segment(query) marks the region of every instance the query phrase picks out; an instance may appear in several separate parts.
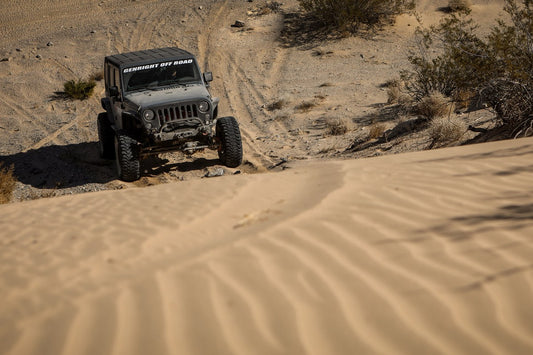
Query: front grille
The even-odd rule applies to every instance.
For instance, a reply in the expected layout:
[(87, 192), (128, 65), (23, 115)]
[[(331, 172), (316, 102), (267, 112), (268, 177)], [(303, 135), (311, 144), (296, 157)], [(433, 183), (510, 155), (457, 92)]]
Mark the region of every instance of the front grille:
[(162, 126), (169, 122), (176, 121), (181, 119), (198, 118), (198, 110), (196, 104), (188, 104), (186, 105), (181, 105), (159, 109), (156, 110), (157, 117), (161, 125)]

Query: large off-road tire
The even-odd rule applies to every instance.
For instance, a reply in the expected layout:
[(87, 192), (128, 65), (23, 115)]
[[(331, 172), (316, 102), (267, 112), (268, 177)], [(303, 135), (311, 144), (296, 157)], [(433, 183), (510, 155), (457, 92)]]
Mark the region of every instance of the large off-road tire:
[(140, 178), (140, 150), (138, 142), (125, 131), (121, 130), (117, 132), (114, 138), (114, 142), (116, 161), (116, 167), (119, 179), (129, 182), (137, 180)]
[(239, 126), (235, 118), (233, 117), (222, 117), (217, 120), (216, 131), (216, 135), (220, 143), (219, 149), (218, 150), (219, 158), (222, 164), (228, 167), (233, 168), (238, 167), (242, 162), (242, 155), (243, 157), (241, 136)]
[(114, 132), (109, 121), (107, 117), (107, 112), (102, 113), (98, 114), (97, 121), (98, 134), (99, 142), (99, 152), (101, 157), (107, 159), (113, 159), (114, 155)]

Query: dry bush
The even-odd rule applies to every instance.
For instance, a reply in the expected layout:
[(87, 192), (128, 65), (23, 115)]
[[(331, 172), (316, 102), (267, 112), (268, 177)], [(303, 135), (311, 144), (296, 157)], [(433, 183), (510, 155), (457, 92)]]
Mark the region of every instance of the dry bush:
[(288, 101), (284, 99), (280, 99), (268, 105), (267, 108), (270, 111), (280, 110), (288, 104)]
[(313, 108), (317, 106), (317, 103), (313, 101), (304, 101), (295, 107), (296, 110), (303, 112), (308, 112)]
[(8, 168), (3, 167), (3, 163), (0, 162), (0, 204), (4, 204), (9, 202), (11, 200), (13, 191), (15, 190), (16, 180), (13, 173), (14, 169), (13, 165)]
[(368, 140), (376, 139), (382, 136), (386, 129), (386, 127), (384, 123), (374, 123), (370, 128), (368, 136)]
[(354, 32), (359, 28), (361, 24), (368, 25), (375, 25), (385, 21), (390, 21), (397, 15), (405, 12), (414, 8), (415, 2), (412, 0), (338, 0), (334, 1), (324, 0), (298, 0), (303, 9), (314, 15), (317, 19), (325, 25), (333, 27), (342, 32)]
[(453, 94), (452, 99), (455, 104), (456, 111), (457, 110), (464, 110), (469, 108), (471, 104), (472, 99), (474, 98), (476, 94), (471, 90), (461, 89), (459, 89)]
[(64, 94), (69, 98), (80, 100), (84, 100), (88, 98), (93, 94), (96, 83), (94, 80), (85, 80), (79, 79), (78, 81), (72, 80), (67, 81), (64, 85)]
[(467, 130), (466, 123), (457, 116), (452, 116), (448, 117), (436, 117), (430, 122), (428, 131), (430, 136), (434, 143), (449, 143), (457, 141), (462, 137)]
[(328, 118), (325, 123), (327, 130), (327, 134), (330, 135), (336, 136), (343, 135), (347, 133), (349, 129), (349, 126), (346, 120), (341, 118)]
[(387, 97), (388, 95), (387, 103), (390, 104), (394, 104), (398, 103), (402, 94), (401, 88), (397, 86), (392, 86), (387, 89)]
[(470, 10), (471, 6), (471, 4), (470, 0), (449, 0), (449, 4), (448, 5), (449, 9), (453, 12), (460, 11), (465, 11)]
[(104, 79), (104, 74), (103, 70), (101, 70), (94, 73), (89, 77), (89, 81), (100, 81)]
[(416, 105), (416, 112), (422, 116), (428, 119), (432, 119), (438, 117), (446, 116), (453, 111), (453, 105), (446, 96), (439, 92), (433, 92), (428, 96), (421, 99)]
[(333, 51), (322, 49), (324, 48), (319, 48), (317, 49), (316, 49), (311, 53), (315, 56), (322, 57), (320, 56), (330, 55), (334, 53)]
[(392, 79), (385, 82), (382, 86), (387, 88), (387, 94), (388, 98), (387, 103), (390, 104), (398, 104), (403, 107), (406, 108), (411, 106), (412, 100), (411, 96), (405, 91), (405, 83), (400, 79)]

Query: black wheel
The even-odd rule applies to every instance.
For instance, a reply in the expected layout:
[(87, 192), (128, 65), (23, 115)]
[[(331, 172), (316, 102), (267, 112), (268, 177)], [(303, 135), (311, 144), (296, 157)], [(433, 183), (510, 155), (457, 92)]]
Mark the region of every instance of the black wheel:
[(99, 152), (101, 157), (107, 159), (113, 159), (114, 153), (114, 132), (108, 119), (107, 118), (107, 113), (103, 112), (103, 113), (98, 114), (97, 121), (98, 134), (99, 142)]
[(140, 151), (138, 142), (124, 131), (118, 131), (114, 138), (114, 142), (116, 161), (116, 167), (119, 178), (124, 181), (134, 181), (140, 179)]
[(221, 163), (228, 167), (233, 168), (238, 167), (242, 162), (242, 144), (239, 126), (235, 118), (233, 117), (222, 117), (217, 120), (216, 131), (217, 138), (220, 142), (220, 146), (218, 152)]

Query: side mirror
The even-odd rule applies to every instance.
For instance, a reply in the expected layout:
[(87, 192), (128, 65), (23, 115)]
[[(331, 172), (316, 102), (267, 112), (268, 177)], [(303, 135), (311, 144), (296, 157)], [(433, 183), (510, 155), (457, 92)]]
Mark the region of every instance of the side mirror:
[(109, 89), (109, 93), (111, 97), (119, 97), (120, 94), (117, 86), (111, 86)]
[(213, 76), (212, 72), (206, 72), (202, 75), (204, 76), (204, 81), (207, 83), (211, 82), (212, 80), (213, 82)]

